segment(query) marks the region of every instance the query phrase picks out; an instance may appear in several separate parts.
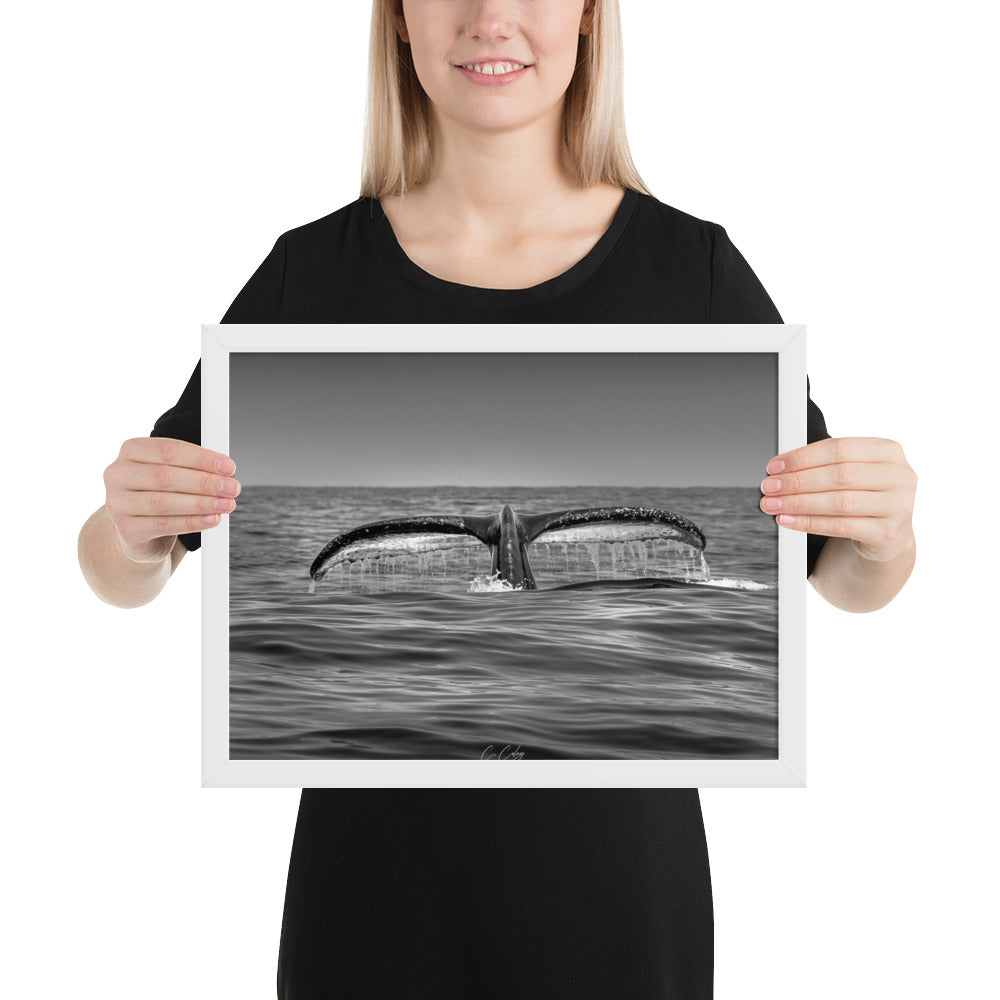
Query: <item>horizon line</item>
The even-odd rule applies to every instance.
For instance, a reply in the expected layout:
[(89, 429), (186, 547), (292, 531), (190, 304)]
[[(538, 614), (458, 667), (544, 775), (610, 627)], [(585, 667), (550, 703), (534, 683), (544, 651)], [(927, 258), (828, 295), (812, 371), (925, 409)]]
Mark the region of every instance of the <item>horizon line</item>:
[(240, 482), (243, 487), (335, 489), (492, 489), (600, 489), (604, 488), (627, 489), (672, 489), (755, 488), (744, 484), (687, 484), (683, 485), (655, 484), (636, 485), (615, 483), (593, 484), (539, 484), (535, 483), (523, 484), (424, 484), (312, 484), (290, 483), (253, 483), (249, 484)]

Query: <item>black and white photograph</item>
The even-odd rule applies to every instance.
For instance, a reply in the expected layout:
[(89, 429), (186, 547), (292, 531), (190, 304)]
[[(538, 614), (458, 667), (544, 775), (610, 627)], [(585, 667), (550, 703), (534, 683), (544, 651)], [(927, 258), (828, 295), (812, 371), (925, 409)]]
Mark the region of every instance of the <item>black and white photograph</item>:
[(228, 732), (230, 761), (567, 761), (777, 761), (779, 751), (778, 531), (759, 507), (759, 471), (778, 450), (778, 352), (399, 352), (254, 350), (228, 354), (229, 445), (242, 485), (228, 533)]
[[(994, 980), (996, 713), (996, 534), (977, 492), (995, 416), (997, 172), (995, 4), (817, 4), (624, 0), (373, 0), (353, 3), (52, 3), (7, 7), (5, 207), (7, 482), (5, 715), (8, 995), (70, 997), (94, 982), (104, 998), (284, 1000), (426, 996), (563, 1000), (798, 1000), (979, 998)], [(558, 542), (551, 526), (521, 546), (535, 587), (502, 580), (499, 515), (528, 531), (545, 514), (620, 506), (657, 508), (698, 526), (704, 548), (673, 537)], [(738, 385), (714, 393), (710, 354), (777, 358), (776, 424), (748, 479), (735, 446), (765, 408)], [(331, 543), (384, 521), (460, 518), (484, 532), (385, 531), (380, 552)], [(687, 445), (725, 425), (728, 476)], [(580, 372), (590, 354), (646, 356), (638, 371)], [(703, 383), (670, 381), (670, 355), (705, 356)], [(740, 521), (697, 491), (753, 491)], [(386, 368), (363, 385), (330, 372), (366, 355)], [(782, 324), (808, 328), (807, 354), (790, 364)], [(449, 374), (430, 381), (423, 354), (449, 355)]]

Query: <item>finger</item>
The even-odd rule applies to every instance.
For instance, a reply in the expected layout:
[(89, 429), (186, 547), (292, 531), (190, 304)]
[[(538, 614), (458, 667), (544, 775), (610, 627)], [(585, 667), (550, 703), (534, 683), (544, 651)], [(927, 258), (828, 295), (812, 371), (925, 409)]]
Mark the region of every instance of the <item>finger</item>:
[(798, 472), (783, 473), (779, 476), (772, 476), (762, 481), (760, 489), (765, 495), (780, 496), (796, 494), (838, 491), (889, 491), (899, 486), (899, 467), (882, 463), (842, 463), (804, 469)]
[(768, 495), (761, 498), (760, 508), (763, 512), (773, 515), (780, 513), (821, 515), (828, 516), (885, 517), (894, 514), (898, 507), (892, 493), (872, 491), (837, 491), (833, 492), (806, 493), (786, 495)]
[(116, 513), (124, 516), (145, 517), (187, 516), (194, 514), (227, 514), (232, 512), (236, 505), (235, 498), (227, 496), (210, 496), (171, 492), (155, 491), (128, 491), (121, 494), (114, 505)]
[(222, 514), (211, 514), (207, 515), (193, 514), (186, 516), (146, 517), (125, 517), (116, 522), (116, 527), (123, 542), (128, 546), (134, 547), (144, 545), (155, 538), (203, 531), (215, 526), (221, 522)]
[(891, 439), (856, 437), (843, 437), (826, 439), (777, 455), (766, 465), (769, 474), (793, 473), (804, 469), (848, 462), (853, 463), (900, 463), (905, 461), (901, 445)]
[(875, 517), (834, 517), (814, 515), (795, 515), (779, 514), (776, 519), (780, 526), (804, 532), (831, 537), (840, 537), (856, 539), (863, 544), (867, 542), (874, 544), (882, 533), (884, 519)]
[(241, 484), (231, 477), (175, 466), (131, 462), (114, 472), (114, 484), (119, 490), (141, 492), (180, 493), (214, 497), (223, 496), (238, 496), (241, 490)]
[(179, 439), (147, 437), (132, 439), (124, 443), (121, 450), (122, 457), (137, 462), (187, 468), (224, 475), (232, 475), (235, 471), (235, 462), (227, 455)]

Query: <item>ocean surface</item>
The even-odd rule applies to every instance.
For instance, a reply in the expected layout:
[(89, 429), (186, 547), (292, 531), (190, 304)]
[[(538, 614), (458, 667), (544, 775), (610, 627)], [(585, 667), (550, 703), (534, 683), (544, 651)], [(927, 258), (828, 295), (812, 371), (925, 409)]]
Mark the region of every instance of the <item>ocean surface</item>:
[[(489, 487), (335, 488), (245, 486), (230, 521), (230, 759), (475, 759), (490, 755), (537, 759), (771, 759), (777, 757), (777, 542), (774, 521), (760, 512), (758, 488)], [(370, 521), (426, 514), (495, 515), (505, 503), (525, 515), (588, 506), (651, 506), (670, 510), (695, 522), (708, 538), (704, 553), (665, 539), (544, 543), (544, 535), (528, 548), (538, 590), (510, 590), (490, 579), (490, 549), (475, 539), (452, 538), (441, 550), (335, 565), (310, 593), (309, 565), (332, 536)], [(667, 576), (691, 581), (677, 588), (628, 589), (621, 580)], [(558, 585), (597, 579), (609, 585), (560, 590)]]

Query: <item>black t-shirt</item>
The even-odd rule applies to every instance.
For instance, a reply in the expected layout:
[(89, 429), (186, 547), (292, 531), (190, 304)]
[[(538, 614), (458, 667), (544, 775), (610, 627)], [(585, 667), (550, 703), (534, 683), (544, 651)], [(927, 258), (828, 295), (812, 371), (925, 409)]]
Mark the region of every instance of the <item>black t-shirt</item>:
[[(697, 789), (303, 789), (292, 850), (278, 963), (279, 997), (466, 997), (482, 1000), (521, 997), (652, 1000), (666, 996), (697, 1000), (712, 996), (713, 926), (710, 873)], [(429, 274), (407, 258), (377, 200), (363, 197), (323, 218), (284, 233), (228, 309), (222, 323), (781, 323), (778, 310), (723, 228), (628, 189), (609, 228), (584, 259), (557, 277), (526, 289), (486, 289), (450, 282)], [(151, 434), (200, 443), (200, 362), (176, 405), (158, 418)], [(808, 399), (808, 442), (829, 437), (821, 411)], [(809, 536), (807, 572), (812, 572), (824, 538)], [(199, 533), (180, 537), (191, 551), (200, 545)]]

